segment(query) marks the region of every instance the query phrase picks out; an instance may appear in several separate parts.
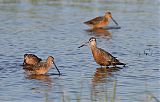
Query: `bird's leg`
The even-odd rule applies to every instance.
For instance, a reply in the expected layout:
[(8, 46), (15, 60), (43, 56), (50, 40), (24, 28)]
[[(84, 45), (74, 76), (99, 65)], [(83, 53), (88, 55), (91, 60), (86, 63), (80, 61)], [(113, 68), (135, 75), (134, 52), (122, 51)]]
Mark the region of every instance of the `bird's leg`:
[(117, 68), (117, 66), (115, 65), (112, 66), (115, 68)]
[(127, 65), (125, 64), (122, 66), (125, 67)]

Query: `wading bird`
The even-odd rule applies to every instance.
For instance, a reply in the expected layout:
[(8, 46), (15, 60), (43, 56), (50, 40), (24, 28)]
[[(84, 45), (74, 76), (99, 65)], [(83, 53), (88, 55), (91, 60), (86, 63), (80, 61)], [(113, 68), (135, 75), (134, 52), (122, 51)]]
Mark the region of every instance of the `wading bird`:
[(57, 70), (60, 76), (60, 71), (59, 70), (54, 62), (54, 58), (51, 56), (49, 56), (46, 61), (41, 61), (35, 65), (29, 66), (30, 65), (24, 66), (24, 70), (25, 70), (27, 74), (31, 75), (32, 74), (40, 75), (41, 74), (46, 74), (51, 68), (53, 63), (54, 65)]
[(100, 16), (85, 22), (83, 23), (89, 26), (93, 29), (97, 28), (101, 28), (109, 24), (109, 19), (111, 18), (116, 25), (118, 26), (118, 24), (113, 18), (111, 12), (105, 12), (105, 15), (104, 16)]
[(120, 62), (117, 58), (116, 60), (116, 57), (114, 57), (108, 52), (102, 49), (97, 47), (96, 38), (92, 37), (91, 37), (88, 42), (87, 42), (79, 47), (80, 48), (84, 46), (89, 43), (91, 49), (94, 59), (98, 65), (99, 64), (102, 68), (102, 66), (106, 66), (107, 67), (111, 65), (115, 67), (117, 66), (115, 65), (124, 65), (125, 67), (125, 64)]

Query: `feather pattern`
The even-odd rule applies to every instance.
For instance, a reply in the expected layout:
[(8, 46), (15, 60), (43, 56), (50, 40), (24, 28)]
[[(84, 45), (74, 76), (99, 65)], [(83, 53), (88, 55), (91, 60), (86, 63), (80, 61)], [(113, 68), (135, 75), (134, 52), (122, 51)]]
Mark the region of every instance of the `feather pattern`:
[(121, 65), (125, 65), (125, 64), (120, 62), (117, 58), (113, 56), (108, 52), (102, 49), (103, 48), (98, 48), (96, 44), (96, 38), (92, 37), (89, 39), (89, 43), (91, 48), (92, 54), (97, 64), (101, 65), (102, 66), (108, 66), (113, 65), (111, 66)]

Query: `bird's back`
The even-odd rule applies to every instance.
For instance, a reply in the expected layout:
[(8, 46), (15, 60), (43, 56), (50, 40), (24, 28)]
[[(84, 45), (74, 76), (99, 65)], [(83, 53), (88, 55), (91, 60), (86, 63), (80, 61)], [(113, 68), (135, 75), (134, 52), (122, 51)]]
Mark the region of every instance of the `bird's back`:
[(98, 16), (100, 17), (97, 17), (88, 21), (84, 22), (85, 24), (90, 25), (95, 25), (100, 23), (104, 18), (103, 16)]
[(92, 51), (93, 55), (94, 58), (96, 62), (102, 66), (106, 66), (113, 65), (113, 66), (117, 65), (121, 65), (122, 63), (117, 59), (115, 59), (117, 58), (113, 56), (108, 52), (100, 48), (98, 48), (94, 51)]
[(24, 68), (27, 73), (32, 74), (44, 74), (48, 72), (48, 70), (52, 67), (44, 61), (42, 61), (37, 64), (33, 66), (28, 66)]
[(93, 19), (83, 23), (85, 23), (85, 24), (93, 28), (101, 28), (107, 25), (108, 25), (109, 21), (108, 23), (108, 19), (107, 19), (103, 16), (99, 16), (101, 17), (97, 17)]
[(27, 54), (24, 58), (24, 63), (22, 64), (27, 65), (35, 65), (39, 63), (41, 60), (42, 62), (42, 59), (33, 54)]

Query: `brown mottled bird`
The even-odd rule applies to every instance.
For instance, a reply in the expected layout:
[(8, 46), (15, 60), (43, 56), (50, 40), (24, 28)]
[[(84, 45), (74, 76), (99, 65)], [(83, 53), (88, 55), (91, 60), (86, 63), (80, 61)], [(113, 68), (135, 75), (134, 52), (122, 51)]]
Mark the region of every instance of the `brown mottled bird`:
[(42, 62), (42, 59), (33, 54), (25, 54), (24, 56), (24, 60), (23, 64), (24, 66), (29, 65), (35, 65), (38, 64), (41, 60)]
[(29, 66), (24, 66), (24, 70), (28, 73), (26, 74), (32, 75), (30, 74), (34, 74), (38, 75), (47, 73), (51, 68), (53, 63), (54, 65), (57, 70), (60, 76), (60, 72), (57, 67), (55, 63), (54, 62), (54, 58), (51, 56), (49, 56), (46, 61), (41, 61), (35, 65)]
[(120, 65), (124, 65), (125, 67), (125, 64), (120, 62), (117, 58), (116, 60), (116, 57), (114, 57), (108, 52), (102, 49), (97, 47), (96, 40), (96, 38), (92, 37), (91, 37), (88, 42), (87, 42), (79, 47), (79, 48), (84, 46), (88, 43), (89, 43), (93, 56), (97, 64), (98, 64), (102, 67), (103, 66), (107, 66), (105, 67), (112, 65), (113, 66)]
[(89, 26), (94, 29), (97, 28), (101, 28), (109, 24), (109, 19), (111, 18), (116, 25), (118, 26), (118, 24), (113, 18), (111, 12), (105, 12), (105, 15), (104, 16), (100, 16), (85, 22), (83, 23)]

